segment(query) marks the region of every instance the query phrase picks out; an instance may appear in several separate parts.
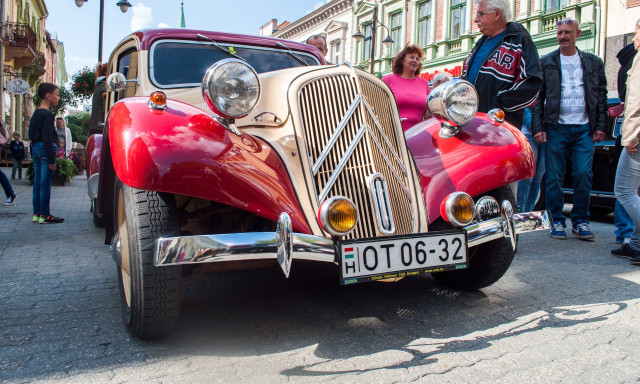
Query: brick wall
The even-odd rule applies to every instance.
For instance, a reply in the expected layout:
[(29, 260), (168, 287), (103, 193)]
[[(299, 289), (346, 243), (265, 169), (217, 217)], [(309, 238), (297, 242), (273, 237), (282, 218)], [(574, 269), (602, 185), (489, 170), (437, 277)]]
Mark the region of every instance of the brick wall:
[(631, 8), (635, 7), (640, 6), (640, 0), (626, 0), (626, 8)]

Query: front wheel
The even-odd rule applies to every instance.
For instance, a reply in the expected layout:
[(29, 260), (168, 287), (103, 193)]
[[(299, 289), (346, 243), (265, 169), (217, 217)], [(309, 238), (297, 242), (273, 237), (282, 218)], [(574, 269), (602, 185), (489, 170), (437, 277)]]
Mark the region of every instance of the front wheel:
[(181, 300), (181, 271), (179, 267), (157, 267), (153, 265), (154, 250), (153, 243), (158, 237), (175, 235), (178, 229), (176, 210), (165, 199), (158, 192), (139, 190), (125, 185), (118, 180), (115, 189), (115, 216), (116, 234), (114, 238), (115, 251), (121, 262), (117, 269), (124, 323), (135, 337), (146, 339), (161, 337), (170, 331), (177, 324)]
[[(469, 249), (469, 256), (468, 267), (465, 269), (452, 271), (433, 273), (433, 277), (440, 283), (449, 287), (460, 290), (477, 290), (491, 285), (500, 279), (505, 273), (511, 264), (515, 254), (508, 239), (503, 237), (499, 239), (489, 242), (480, 245)], [(512, 191), (508, 186), (504, 186), (485, 194), (496, 198), (500, 203), (506, 199), (511, 203), (514, 208), (517, 207)]]

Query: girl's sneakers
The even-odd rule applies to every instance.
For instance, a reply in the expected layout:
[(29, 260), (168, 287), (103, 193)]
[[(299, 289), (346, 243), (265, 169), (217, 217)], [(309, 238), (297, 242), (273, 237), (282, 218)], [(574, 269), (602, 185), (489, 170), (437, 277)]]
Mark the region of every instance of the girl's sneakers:
[[(64, 219), (62, 218), (57, 217), (49, 215), (45, 216), (46, 215), (41, 215), (39, 218), (39, 223), (41, 224), (45, 224), (60, 223), (64, 222)], [(35, 214), (34, 217), (35, 219)]]
[(38, 223), (41, 215), (38, 214), (34, 214), (32, 220), (34, 222)]

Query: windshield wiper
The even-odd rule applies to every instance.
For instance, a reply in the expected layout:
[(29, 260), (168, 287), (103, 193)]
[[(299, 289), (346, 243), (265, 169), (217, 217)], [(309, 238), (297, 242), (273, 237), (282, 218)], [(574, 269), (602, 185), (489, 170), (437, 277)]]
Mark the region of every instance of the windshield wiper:
[(247, 61), (243, 58), (233, 53), (219, 44), (217, 42), (210, 38), (201, 34), (197, 34), (197, 38), (200, 39), (206, 40), (212, 43), (212, 45), (216, 48), (229, 56), (239, 59), (246, 62)]
[(310, 64), (303, 60), (288, 47), (284, 44), (278, 41), (276, 43), (277, 45), (285, 48), (289, 51), (285, 52), (287, 53), (295, 59), (304, 65), (309, 66), (310, 66)]

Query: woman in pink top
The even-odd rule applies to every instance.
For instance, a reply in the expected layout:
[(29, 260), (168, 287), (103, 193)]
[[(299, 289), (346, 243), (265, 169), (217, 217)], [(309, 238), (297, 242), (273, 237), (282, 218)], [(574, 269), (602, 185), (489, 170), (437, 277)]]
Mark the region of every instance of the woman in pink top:
[(430, 117), (426, 105), (427, 97), (430, 91), (429, 85), (427, 81), (419, 76), (422, 68), (421, 61), (423, 57), (423, 51), (415, 45), (407, 45), (395, 58), (392, 65), (393, 73), (385, 76), (382, 79), (391, 89), (396, 99), (400, 116), (402, 119), (403, 130), (407, 130), (416, 124)]

